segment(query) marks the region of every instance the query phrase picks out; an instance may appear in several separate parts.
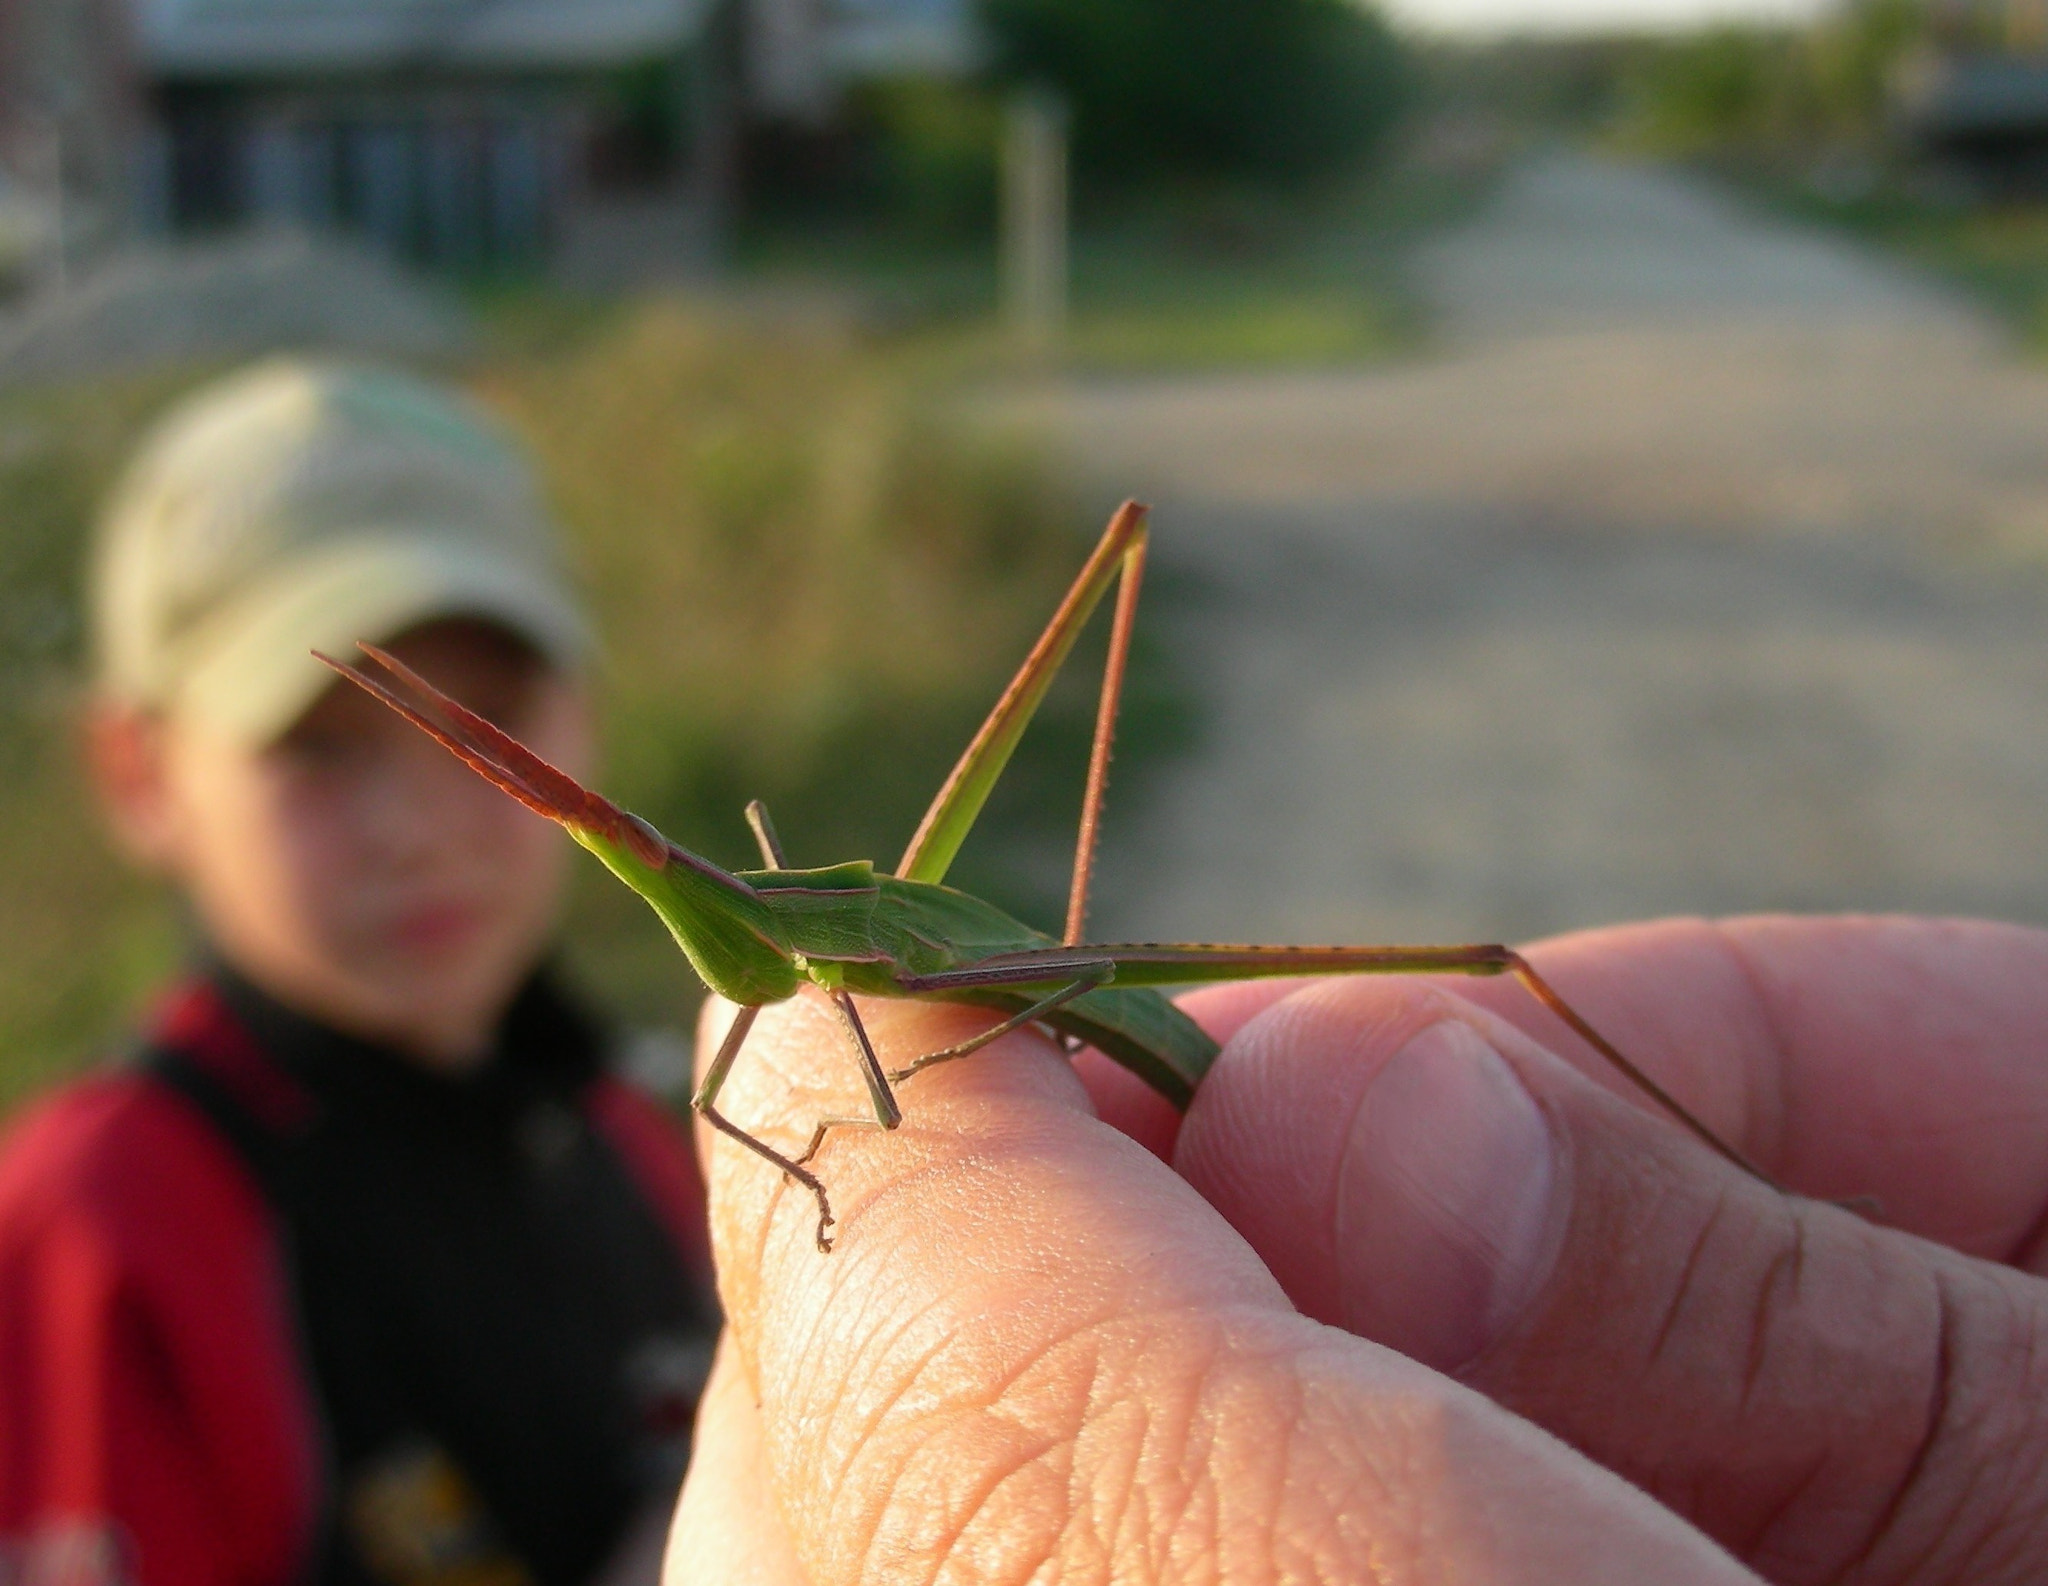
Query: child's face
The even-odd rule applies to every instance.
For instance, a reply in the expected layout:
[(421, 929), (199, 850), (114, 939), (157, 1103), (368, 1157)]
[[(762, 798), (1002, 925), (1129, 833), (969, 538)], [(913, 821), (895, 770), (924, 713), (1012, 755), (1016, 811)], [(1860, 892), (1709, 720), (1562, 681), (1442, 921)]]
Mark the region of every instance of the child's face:
[[(101, 724), (97, 758), (116, 820), (132, 846), (182, 884), (216, 946), (236, 968), (288, 1005), (352, 1033), (391, 1043), (433, 1066), (460, 1069), (479, 1058), (509, 997), (538, 960), (557, 915), (570, 847), (552, 826), (495, 789), (415, 728), (364, 693), (338, 682), (275, 744), (253, 750), (180, 722), (126, 724), (152, 741), (109, 748), (122, 724)], [(387, 646), (414, 669), (575, 775), (585, 772), (590, 742), (588, 707), (580, 691), (495, 629), (473, 622), (441, 622), (412, 632)]]

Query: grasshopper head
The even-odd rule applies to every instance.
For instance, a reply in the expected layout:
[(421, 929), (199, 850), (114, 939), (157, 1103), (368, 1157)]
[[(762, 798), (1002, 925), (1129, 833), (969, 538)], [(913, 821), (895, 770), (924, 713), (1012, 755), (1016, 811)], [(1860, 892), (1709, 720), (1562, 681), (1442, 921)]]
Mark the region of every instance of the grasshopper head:
[(649, 823), (590, 790), (436, 688), (385, 651), (366, 643), (360, 645), (374, 670), (351, 666), (315, 652), (321, 661), (411, 721), (492, 783), (536, 812), (557, 822), (654, 907), (708, 987), (731, 1000), (748, 1005), (785, 998), (796, 990), (801, 978), (768, 907), (746, 883), (667, 839)]

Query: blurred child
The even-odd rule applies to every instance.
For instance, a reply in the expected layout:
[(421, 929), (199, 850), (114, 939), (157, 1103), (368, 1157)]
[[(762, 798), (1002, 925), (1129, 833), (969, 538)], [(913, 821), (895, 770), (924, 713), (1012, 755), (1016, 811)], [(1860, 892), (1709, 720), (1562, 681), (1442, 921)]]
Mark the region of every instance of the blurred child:
[(378, 639), (439, 685), (573, 771), (590, 759), (584, 625), (558, 568), (552, 527), (530, 472), (506, 436), (467, 406), (406, 377), (353, 366), (277, 362), (200, 393), (164, 422), (117, 493), (100, 534), (93, 591), (100, 679), (89, 735), (94, 778), (123, 847), (178, 886), (204, 946), (193, 976), (164, 999), (131, 1062), (65, 1088), (17, 1121), (0, 1153), (0, 1581), (262, 1586), (298, 1581), (488, 1586), (652, 1579), (712, 1335), (701, 1193), (684, 1134), (655, 1102), (608, 1072), (606, 1037), (546, 968), (570, 845), (392, 714), (318, 667), (309, 654)]

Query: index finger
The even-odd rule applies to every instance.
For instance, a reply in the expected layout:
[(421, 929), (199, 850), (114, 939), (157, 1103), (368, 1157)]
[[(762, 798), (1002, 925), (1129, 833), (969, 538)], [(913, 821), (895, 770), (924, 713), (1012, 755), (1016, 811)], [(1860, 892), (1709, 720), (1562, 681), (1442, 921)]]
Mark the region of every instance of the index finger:
[[(1020, 1034), (903, 1086), (904, 1125), (890, 1134), (837, 1133), (812, 1164), (833, 1192), (838, 1248), (818, 1254), (810, 1195), (726, 1139), (709, 1143), (713, 1228), (732, 1339), (759, 1404), (759, 1451), (798, 1560), (813, 1582), (1026, 1578), (1036, 1573), (1137, 1580), (1191, 1574), (1262, 1579), (1283, 1567), (1308, 1578), (1400, 1585), (1430, 1579), (1708, 1582), (1752, 1579), (1667, 1510), (1478, 1395), (1390, 1351), (1302, 1318), (1240, 1236), (1147, 1149), (1092, 1116), (1082, 1087), (1050, 1041)], [(720, 1108), (779, 1145), (802, 1144), (813, 1121), (860, 1095), (843, 1035), (828, 1007), (808, 995), (763, 1013)], [(863, 1003), (863, 1015), (889, 1067), (962, 1038), (987, 1016), (948, 1007)]]
[[(1873, 1198), (1883, 1221), (1979, 1256), (2038, 1267), (2044, 1262), (2041, 1224), (2048, 1211), (2048, 931), (1988, 922), (1881, 917), (1757, 917), (1720, 921), (1674, 920), (1576, 933), (1528, 949), (1541, 970), (1595, 1027), (1684, 1099), (1703, 1106), (1709, 1123), (1790, 1187), (1826, 1199)], [(1623, 1094), (1634, 1094), (1561, 1025), (1509, 983), (1465, 983), (1451, 989), (1512, 1022)]]

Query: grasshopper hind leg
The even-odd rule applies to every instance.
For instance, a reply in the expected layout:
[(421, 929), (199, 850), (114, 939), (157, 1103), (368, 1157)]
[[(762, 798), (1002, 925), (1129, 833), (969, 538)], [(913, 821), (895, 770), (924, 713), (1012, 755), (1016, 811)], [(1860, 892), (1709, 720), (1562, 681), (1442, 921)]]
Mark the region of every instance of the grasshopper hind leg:
[[(1113, 966), (1105, 964), (988, 1029), (960, 1043), (923, 1055), (904, 1067), (890, 1072), (888, 1076), (893, 1082), (901, 1083), (929, 1067), (972, 1055), (1013, 1031), (1036, 1022), (1087, 992), (1103, 985), (1113, 976)], [(1070, 1057), (1082, 1044), (1076, 1037), (1056, 1035)]]

